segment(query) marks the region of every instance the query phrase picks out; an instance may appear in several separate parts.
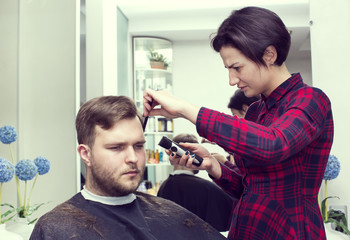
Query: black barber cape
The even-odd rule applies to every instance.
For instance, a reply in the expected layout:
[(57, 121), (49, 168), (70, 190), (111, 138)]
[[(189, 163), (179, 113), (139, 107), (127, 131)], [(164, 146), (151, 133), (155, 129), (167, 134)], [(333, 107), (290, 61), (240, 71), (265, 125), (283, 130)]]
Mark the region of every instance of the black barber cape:
[[(220, 232), (229, 230), (231, 220), (231, 210), (235, 205), (236, 201), (232, 198), (214, 183), (205, 179), (193, 175), (183, 174), (176, 174), (174, 175), (169, 175), (169, 178), (162, 183), (158, 192), (158, 196), (172, 201), (182, 206), (203, 219), (210, 224)], [(179, 170), (174, 172), (180, 172)]]
[(167, 240), (198, 239), (202, 240), (209, 239), (217, 240), (225, 238), (211, 226), (195, 215), (173, 202), (146, 194), (137, 192), (135, 200), (130, 203), (122, 205), (108, 205), (84, 199), (80, 192), (74, 196), (69, 200), (55, 208), (41, 217), (36, 224), (31, 236), (30, 240), (66, 240), (70, 239), (75, 240), (94, 240), (98, 239), (115, 240), (127, 240), (131, 239), (140, 240)]

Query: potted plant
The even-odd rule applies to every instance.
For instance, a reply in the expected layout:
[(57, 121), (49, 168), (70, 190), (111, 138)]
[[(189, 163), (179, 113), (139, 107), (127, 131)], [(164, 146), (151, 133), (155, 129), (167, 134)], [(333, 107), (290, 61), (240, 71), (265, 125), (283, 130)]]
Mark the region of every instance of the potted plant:
[[(11, 158), (11, 162), (5, 159), (0, 157), (0, 225), (8, 224), (6, 227), (8, 231), (17, 233), (25, 239), (28, 239), (34, 227), (34, 224), (37, 218), (33, 220), (29, 219), (33, 213), (46, 203), (34, 204), (30, 204), (30, 200), (38, 177), (49, 172), (50, 168), (50, 161), (44, 157), (40, 156), (33, 160), (27, 159), (16, 161), (12, 153), (12, 146), (11, 144), (17, 140), (17, 134), (16, 129), (12, 126), (4, 126), (0, 128), (0, 141), (4, 144), (8, 145), (9, 147)], [(13, 178), (15, 178), (17, 191), (18, 204), (19, 206), (1, 202), (2, 198), (2, 192), (3, 184), (11, 180)], [(20, 186), (20, 181), (24, 182), (24, 197), (21, 193), (21, 189), (23, 190)], [(29, 192), (29, 182), (33, 180), (32, 185)], [(1, 208), (8, 209), (2, 213)]]
[(162, 69), (167, 69), (169, 63), (167, 59), (164, 55), (159, 53), (155, 51), (153, 50), (155, 49), (150, 49), (149, 52), (148, 57), (150, 61), (150, 64), (151, 68)]
[(347, 226), (347, 220), (344, 213), (340, 211), (332, 209), (328, 210), (327, 205), (327, 200), (331, 198), (338, 198), (339, 200), (339, 197), (333, 196), (327, 196), (327, 184), (329, 180), (333, 180), (334, 179), (339, 175), (340, 169), (340, 163), (337, 157), (333, 155), (330, 155), (327, 164), (324, 175), (323, 180), (325, 180), (325, 197), (321, 203), (321, 211), (322, 215), (325, 225), (326, 230), (327, 238), (330, 238), (330, 235), (333, 234), (329, 225), (327, 227), (327, 224), (333, 224), (335, 225), (335, 229), (336, 231), (344, 233), (346, 235), (350, 235), (350, 232)]

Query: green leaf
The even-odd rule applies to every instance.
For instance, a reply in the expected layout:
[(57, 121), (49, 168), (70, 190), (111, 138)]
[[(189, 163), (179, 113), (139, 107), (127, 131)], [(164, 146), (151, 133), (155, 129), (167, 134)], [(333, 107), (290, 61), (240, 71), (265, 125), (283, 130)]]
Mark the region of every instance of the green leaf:
[[(9, 221), (18, 214), (17, 213), (17, 212), (15, 207), (10, 204), (4, 203), (2, 204), (0, 204), (0, 206), (6, 206), (10, 208), (10, 210), (7, 210), (5, 213), (1, 214), (1, 219), (2, 219), (0, 223), (1, 224), (5, 223), (5, 222)], [(10, 217), (6, 217), (8, 216), (13, 213), (14, 213), (14, 215)]]
[(335, 196), (330, 196), (324, 199), (323, 200), (321, 203), (321, 212), (323, 220), (325, 221), (326, 217), (326, 203), (329, 198), (336, 198), (340, 199), (339, 197)]
[(29, 222), (28, 225), (32, 224), (36, 222), (38, 218), (35, 218), (35, 219)]
[(340, 211), (335, 211), (332, 209), (328, 211), (328, 217), (331, 218), (337, 219), (341, 219), (344, 214), (345, 213), (343, 213)]
[(46, 204), (47, 203), (42, 203), (40, 204), (35, 204), (31, 206), (27, 209), (27, 213), (26, 216), (29, 216), (39, 209), (40, 207)]
[(1, 215), (2, 218), (7, 216), (12, 213), (16, 212), (16, 209), (11, 209), (7, 211)]
[(7, 206), (11, 208), (16, 208), (10, 204), (6, 203), (2, 203), (4, 204), (0, 204), (0, 206)]
[(350, 232), (347, 226), (340, 222), (334, 219), (330, 218), (326, 221), (324, 222), (327, 223), (333, 223), (338, 227), (342, 228), (345, 234), (350, 235)]
[[(20, 217), (21, 218), (25, 218), (31, 215), (36, 211), (42, 206), (46, 204), (51, 202), (50, 200), (49, 202), (37, 204), (30, 206), (25, 210), (24, 206), (23, 206), (16, 208), (13, 206), (9, 204), (5, 203), (1, 204), (1, 206), (6, 206), (10, 208), (12, 208), (1, 215), (1, 219), (2, 219), (0, 224), (4, 223), (11, 220), (16, 216)], [(37, 220), (37, 218), (28, 223), (28, 224), (32, 224), (36, 222)], [(5, 219), (5, 217), (10, 216), (8, 215), (13, 214), (12, 216)]]
[[(16, 209), (12, 209), (10, 210), (9, 210), (3, 214), (2, 213), (1, 218), (2, 220), (0, 224), (2, 224), (11, 220), (16, 216), (17, 216), (17, 214)], [(12, 216), (8, 217), (7, 216), (11, 214), (14, 213)], [(4, 218), (7, 217), (6, 219)]]

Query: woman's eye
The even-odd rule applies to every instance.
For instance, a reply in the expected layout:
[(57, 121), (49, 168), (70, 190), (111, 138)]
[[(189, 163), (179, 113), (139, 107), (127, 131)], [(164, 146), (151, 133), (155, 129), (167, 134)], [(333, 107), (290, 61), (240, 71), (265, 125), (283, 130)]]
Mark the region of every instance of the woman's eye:
[(230, 66), (226, 68), (231, 69), (232, 69), (236, 71), (236, 72), (240, 72), (242, 67), (240, 66)]

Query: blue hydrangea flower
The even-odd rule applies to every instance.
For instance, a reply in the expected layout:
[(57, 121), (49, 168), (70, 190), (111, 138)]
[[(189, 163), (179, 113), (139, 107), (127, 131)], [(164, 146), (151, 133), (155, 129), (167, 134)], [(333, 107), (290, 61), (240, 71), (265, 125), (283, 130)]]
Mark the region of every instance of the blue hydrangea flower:
[(340, 169), (340, 163), (337, 157), (333, 155), (330, 155), (328, 159), (327, 165), (325, 171), (323, 179), (326, 180), (330, 180), (334, 179), (339, 175)]
[(16, 174), (19, 179), (23, 181), (31, 180), (35, 177), (38, 172), (38, 168), (34, 163), (34, 162), (28, 159), (24, 160), (22, 160), (17, 163), (15, 168)]
[(48, 171), (49, 173), (50, 167), (50, 161), (46, 158), (40, 156), (40, 157), (35, 158), (34, 161), (35, 165), (38, 167), (38, 171), (39, 175), (42, 175), (47, 173)]
[(14, 168), (15, 168), (13, 164), (7, 160), (2, 158), (0, 158), (0, 182), (2, 183), (10, 181), (13, 178), (14, 174)]
[(0, 128), (0, 141), (5, 144), (9, 144), (16, 141), (17, 139), (17, 133), (14, 127), (10, 126), (4, 126)]

